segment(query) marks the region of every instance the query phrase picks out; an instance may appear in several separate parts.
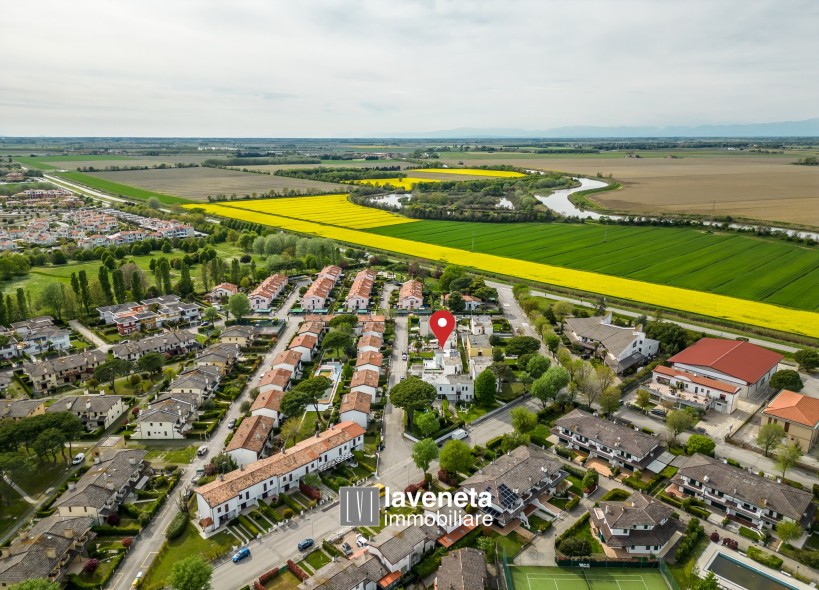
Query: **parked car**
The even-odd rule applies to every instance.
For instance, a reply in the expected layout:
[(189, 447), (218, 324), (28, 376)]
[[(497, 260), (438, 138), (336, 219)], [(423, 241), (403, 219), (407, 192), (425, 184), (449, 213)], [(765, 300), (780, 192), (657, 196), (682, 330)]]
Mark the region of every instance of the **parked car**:
[(652, 414), (663, 418), (666, 416), (666, 412), (664, 409), (658, 408), (654, 408), (650, 410), (651, 415)]
[(82, 464), (85, 460), (85, 454), (83, 453), (79, 453), (73, 458), (72, 463), (74, 465), (78, 465)]
[(208, 446), (206, 445), (201, 445), (197, 450), (197, 455), (199, 456), (203, 456), (207, 454), (208, 450)]
[(404, 353), (402, 353), (402, 360), (405, 361), (408, 359), (408, 356), (406, 352)]
[(300, 551), (304, 551), (308, 549), (314, 545), (314, 540), (311, 538), (308, 538), (304, 539), (298, 543), (298, 550)]
[(135, 579), (133, 580), (132, 585), (134, 587), (138, 587), (141, 583), (144, 573), (143, 571), (139, 571), (136, 575)]
[(364, 547), (368, 546), (368, 540), (362, 535), (358, 535), (356, 539), (356, 545), (359, 547)]
[(341, 546), (341, 549), (346, 556), (348, 556), (352, 555), (353, 551), (351, 547), (347, 542), (343, 542)]
[(237, 420), (236, 419), (232, 419), (227, 423), (227, 427), (230, 429), (233, 429), (235, 425)]
[(456, 429), (451, 433), (451, 437), (449, 437), (453, 440), (460, 440), (468, 437), (469, 436), (467, 431), (463, 429)]
[(249, 548), (245, 547), (241, 547), (232, 557), (232, 562), (236, 563), (247, 557), (251, 555)]

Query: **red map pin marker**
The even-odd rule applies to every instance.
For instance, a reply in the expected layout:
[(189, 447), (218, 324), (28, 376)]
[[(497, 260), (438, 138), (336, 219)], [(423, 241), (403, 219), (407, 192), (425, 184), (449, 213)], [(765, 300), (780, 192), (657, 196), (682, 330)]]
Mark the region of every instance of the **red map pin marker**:
[(430, 328), (435, 335), (442, 350), (447, 340), (455, 328), (456, 322), (453, 314), (445, 310), (439, 310), (432, 314), (430, 318)]

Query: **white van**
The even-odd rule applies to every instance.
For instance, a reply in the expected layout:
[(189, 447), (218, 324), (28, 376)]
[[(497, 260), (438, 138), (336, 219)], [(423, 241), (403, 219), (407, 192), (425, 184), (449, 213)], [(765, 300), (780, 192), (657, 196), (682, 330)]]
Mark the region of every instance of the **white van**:
[(201, 445), (197, 450), (197, 455), (201, 457), (202, 456), (206, 455), (208, 451), (208, 446), (206, 445)]
[(457, 429), (452, 432), (451, 436), (451, 440), (460, 440), (468, 437), (469, 435), (467, 431), (463, 429)]

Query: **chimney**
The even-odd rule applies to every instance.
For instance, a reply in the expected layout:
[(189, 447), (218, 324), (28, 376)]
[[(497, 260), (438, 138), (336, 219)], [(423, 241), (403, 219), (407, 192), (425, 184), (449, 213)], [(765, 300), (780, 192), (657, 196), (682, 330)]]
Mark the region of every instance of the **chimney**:
[(609, 506), (610, 505), (606, 504), (604, 510), (605, 514), (608, 514), (609, 512)]
[(85, 406), (87, 411), (90, 411), (91, 409), (91, 404), (90, 400), (87, 400)]
[(735, 496), (737, 493), (738, 489), (735, 487), (733, 490), (733, 495)]
[(75, 483), (73, 482), (69, 482), (68, 486), (68, 490), (70, 491), (74, 491), (76, 488)]
[(130, 457), (129, 460), (129, 464), (133, 466), (137, 465), (136, 464), (136, 458), (134, 457)]
[(112, 491), (114, 490), (114, 484), (111, 482), (106, 482), (105, 486), (107, 490)]
[(50, 559), (56, 559), (56, 551), (54, 548), (50, 547), (46, 549), (46, 556)]
[(28, 539), (28, 530), (26, 529), (20, 529), (18, 533), (19, 539), (22, 541)]
[(73, 538), (73, 529), (69, 528), (66, 528), (65, 527), (63, 536), (70, 539)]
[(69, 399), (65, 402), (67, 410), (70, 411), (72, 406), (72, 401)]

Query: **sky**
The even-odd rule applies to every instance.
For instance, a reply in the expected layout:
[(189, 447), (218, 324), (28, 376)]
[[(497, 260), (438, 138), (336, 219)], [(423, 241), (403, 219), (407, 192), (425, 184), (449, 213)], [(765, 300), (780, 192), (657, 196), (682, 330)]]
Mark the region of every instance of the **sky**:
[(30, 0), (4, 3), (0, 41), (0, 135), (53, 136), (302, 137), (363, 137), (464, 128), (510, 128), (540, 130), (564, 126), (656, 126), (749, 123), (808, 119), (819, 116), (819, 33), (819, 3), (812, 0), (614, 0), (356, 0), (195, 0)]

